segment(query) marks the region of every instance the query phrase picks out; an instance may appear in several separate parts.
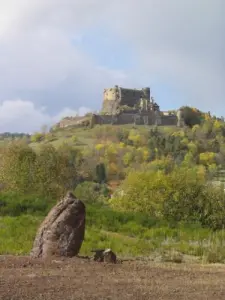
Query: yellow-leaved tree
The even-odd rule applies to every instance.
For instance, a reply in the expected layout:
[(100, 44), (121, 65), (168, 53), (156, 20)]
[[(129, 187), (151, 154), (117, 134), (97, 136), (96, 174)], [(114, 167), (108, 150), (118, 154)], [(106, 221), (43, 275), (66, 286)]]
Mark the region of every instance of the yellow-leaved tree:
[(35, 174), (34, 169), (34, 165), (36, 158), (36, 153), (32, 150), (33, 149), (26, 144), (28, 143), (21, 142), (12, 142), (7, 145), (3, 148), (1, 152), (0, 165), (0, 181), (5, 190), (16, 191), (16, 192), (27, 193), (33, 190), (34, 183), (34, 178)]
[[(206, 184), (205, 172), (199, 167), (188, 168), (183, 166), (184, 167), (175, 167), (173, 171), (169, 173), (160, 170), (158, 171), (131, 172), (124, 181), (117, 191), (113, 195), (110, 201), (110, 205), (114, 208), (124, 211), (142, 212), (148, 214), (152, 217), (164, 218), (170, 221), (195, 221), (200, 222), (203, 224), (210, 224), (210, 220), (214, 217), (215, 226), (221, 223), (221, 215), (213, 215), (219, 204), (219, 208), (225, 200), (225, 196), (223, 191), (217, 189), (210, 185)], [(219, 199), (220, 196), (220, 201), (215, 203), (213, 199)], [(214, 198), (210, 198), (213, 193)], [(225, 213), (225, 206), (223, 209)]]

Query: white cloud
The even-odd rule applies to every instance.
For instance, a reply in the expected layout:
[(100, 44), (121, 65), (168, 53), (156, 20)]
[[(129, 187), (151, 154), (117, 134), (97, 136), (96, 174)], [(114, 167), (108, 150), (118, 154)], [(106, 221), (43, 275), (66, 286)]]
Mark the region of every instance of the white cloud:
[(55, 123), (59, 121), (63, 118), (69, 116), (67, 117), (84, 116), (86, 113), (91, 112), (91, 109), (90, 109), (86, 107), (81, 107), (77, 110), (74, 110), (66, 107), (56, 115), (55, 114), (52, 118), (51, 116), (51, 123)]
[(225, 2), (222, 0), (208, 0), (188, 1), (172, 0), (146, 1), (131, 1), (128, 11), (126, 1), (121, 5), (117, 15), (116, 29), (118, 33), (131, 42), (137, 50), (141, 63), (139, 72), (144, 68), (146, 72), (151, 72), (151, 77), (155, 78), (155, 73), (161, 79), (184, 91), (182, 92), (188, 95), (189, 100), (192, 105), (199, 105), (206, 109), (213, 109), (216, 105), (223, 109), (224, 95), (225, 90), (223, 82), (225, 78), (225, 56), (223, 52), (225, 45), (224, 32), (225, 34), (225, 22), (223, 16), (225, 12)]
[(0, 105), (0, 132), (12, 131), (13, 132), (26, 132), (31, 133), (35, 131), (39, 131), (44, 124), (50, 126), (60, 121), (63, 117), (70, 116), (83, 115), (91, 110), (85, 107), (80, 107), (77, 111), (69, 108), (65, 108), (56, 115), (51, 116), (51, 115), (47, 113), (46, 108), (44, 107), (37, 108), (31, 101), (24, 101), (20, 99), (10, 100), (3, 101)]
[[(141, 87), (146, 82), (157, 84), (165, 83), (184, 96), (178, 101), (181, 106), (185, 100), (189, 105), (195, 105), (204, 110), (210, 110), (219, 114), (225, 114), (224, 102), (225, 59), (224, 55), (225, 41), (224, 37), (225, 29), (225, 0), (122, 0), (107, 1), (99, 0), (31, 0), (0, 0), (0, 101), (7, 99), (30, 99), (29, 105), (23, 101), (21, 105), (26, 105), (26, 109), (35, 116), (23, 125), (24, 130), (38, 125), (42, 117), (43, 121), (51, 119), (62, 111), (69, 112), (65, 107), (75, 110), (82, 106), (86, 106), (92, 109), (100, 109), (103, 88), (116, 84)], [(118, 68), (112, 69), (106, 64), (100, 67), (91, 55), (91, 49), (86, 53), (82, 52), (82, 39), (85, 34), (95, 28), (95, 35), (99, 26), (109, 30), (107, 38), (111, 39), (111, 31), (114, 35), (113, 43), (125, 42), (134, 55), (136, 67), (128, 71)], [(19, 128), (18, 114), (12, 113), (12, 117), (6, 119), (1, 112), (0, 128)], [(0, 108), (3, 112), (5, 106), (9, 107), (9, 102), (5, 101)], [(45, 112), (35, 108), (46, 106)], [(99, 45), (99, 50), (104, 51), (103, 45)], [(164, 99), (165, 103), (171, 100), (168, 94), (168, 99)], [(76, 40), (76, 46), (72, 44), (71, 40)], [(123, 61), (122, 55), (117, 61)], [(19, 103), (13, 102), (14, 107)]]

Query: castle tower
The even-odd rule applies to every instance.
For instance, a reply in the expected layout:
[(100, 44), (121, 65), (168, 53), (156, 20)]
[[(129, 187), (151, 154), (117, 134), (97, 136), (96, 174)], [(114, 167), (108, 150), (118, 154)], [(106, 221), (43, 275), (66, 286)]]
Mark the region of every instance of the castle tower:
[(143, 98), (146, 98), (144, 99), (150, 100), (150, 89), (148, 86), (147, 88), (143, 88), (142, 91)]
[(112, 88), (104, 89), (103, 97), (102, 112), (108, 114), (114, 114), (116, 111), (118, 105), (119, 99), (119, 95), (120, 89), (118, 86), (114, 86), (114, 88)]
[(177, 126), (179, 127), (183, 127), (184, 125), (184, 113), (182, 108), (181, 108), (177, 110)]

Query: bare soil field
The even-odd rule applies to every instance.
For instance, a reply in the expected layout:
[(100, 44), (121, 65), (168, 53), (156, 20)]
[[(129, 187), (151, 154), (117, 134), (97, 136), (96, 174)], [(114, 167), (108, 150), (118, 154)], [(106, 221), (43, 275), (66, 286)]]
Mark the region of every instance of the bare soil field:
[(130, 299), (134, 300), (151, 299), (156, 300), (161, 299), (168, 300), (185, 299), (198, 300), (217, 299), (215, 300), (225, 299), (225, 266), (219, 265), (203, 266), (199, 265), (175, 264), (158, 264), (149, 262), (131, 261), (127, 261), (117, 265), (93, 262), (81, 258), (63, 259), (57, 259), (49, 261), (36, 260), (26, 257), (0, 256), (0, 299), (9, 300), (26, 299), (35, 300), (39, 299), (48, 300), (76, 300), (85, 299), (108, 300), (106, 299), (125, 300)]

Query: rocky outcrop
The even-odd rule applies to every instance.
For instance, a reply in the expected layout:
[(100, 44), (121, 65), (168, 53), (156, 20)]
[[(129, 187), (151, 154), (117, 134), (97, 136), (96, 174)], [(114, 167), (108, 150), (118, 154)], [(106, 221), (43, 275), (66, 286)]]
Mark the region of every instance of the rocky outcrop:
[(53, 256), (65, 256), (70, 257), (75, 256), (78, 254), (84, 239), (85, 229), (85, 206), (82, 201), (76, 199), (72, 193), (68, 193), (65, 198), (60, 201), (57, 205), (53, 207), (44, 221), (41, 225), (37, 233), (36, 237), (34, 241), (33, 248), (30, 254), (33, 257), (40, 257), (45, 258)]

